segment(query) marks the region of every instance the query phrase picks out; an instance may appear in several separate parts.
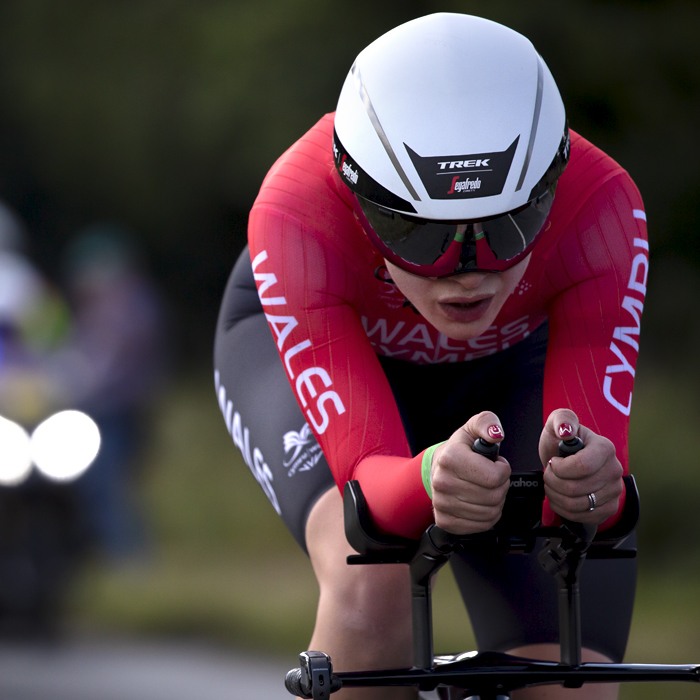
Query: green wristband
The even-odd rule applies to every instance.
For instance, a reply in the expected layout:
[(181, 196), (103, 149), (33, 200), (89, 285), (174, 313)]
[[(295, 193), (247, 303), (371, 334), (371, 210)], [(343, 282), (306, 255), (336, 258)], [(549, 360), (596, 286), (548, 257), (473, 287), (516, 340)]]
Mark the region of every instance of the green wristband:
[(432, 500), (431, 475), (431, 470), (433, 454), (437, 448), (447, 441), (443, 441), (432, 446), (426, 449), (423, 454), (421, 466), (421, 470), (423, 485), (428, 495)]

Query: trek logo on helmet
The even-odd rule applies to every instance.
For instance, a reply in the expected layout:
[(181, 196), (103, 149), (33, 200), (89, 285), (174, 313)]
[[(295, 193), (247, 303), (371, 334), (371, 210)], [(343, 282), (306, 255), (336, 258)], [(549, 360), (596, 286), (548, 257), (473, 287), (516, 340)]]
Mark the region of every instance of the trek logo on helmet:
[[(499, 195), (503, 190), (519, 140), (519, 135), (505, 151), (465, 155), (439, 156), (420, 156), (406, 144), (404, 145), (431, 199), (473, 198)], [(467, 175), (465, 179), (460, 179), (459, 175)], [(478, 173), (476, 178), (468, 177)]]
[(447, 166), (450, 169), (472, 168), (485, 167), (483, 168), (489, 167), (489, 158), (484, 159), (449, 161), (437, 162), (441, 170), (444, 170)]

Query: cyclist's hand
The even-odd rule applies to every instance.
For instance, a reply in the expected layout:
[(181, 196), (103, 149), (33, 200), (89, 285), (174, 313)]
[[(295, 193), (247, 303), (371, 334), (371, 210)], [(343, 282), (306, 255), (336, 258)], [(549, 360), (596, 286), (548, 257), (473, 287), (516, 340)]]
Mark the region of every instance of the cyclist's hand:
[[(623, 469), (616, 455), (613, 443), (606, 438), (579, 424), (576, 414), (569, 409), (557, 409), (550, 414), (540, 438), (539, 452), (544, 468), (545, 492), (549, 499), (552, 510), (559, 515), (572, 521), (599, 524), (617, 512), (619, 497), (624, 488), (622, 480)], [(565, 458), (558, 457), (558, 441), (578, 435), (583, 440), (584, 449)], [(596, 502), (595, 510), (591, 511), (588, 494), (594, 494)]]
[(432, 459), (431, 480), (436, 524), (447, 531), (456, 534), (469, 534), (488, 530), (499, 520), (509, 487), (510, 467), (506, 460), (499, 456), (495, 462), (473, 451), (472, 446), (478, 436), (492, 443), (500, 443), (504, 436), (498, 416), (490, 412), (483, 412), (472, 418), (452, 435), (448, 441), (436, 449)]

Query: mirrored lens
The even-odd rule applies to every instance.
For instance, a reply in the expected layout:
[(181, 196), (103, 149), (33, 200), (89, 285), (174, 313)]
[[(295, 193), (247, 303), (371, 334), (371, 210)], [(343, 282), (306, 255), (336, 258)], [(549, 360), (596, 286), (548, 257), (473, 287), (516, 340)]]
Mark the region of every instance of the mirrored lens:
[(444, 254), (455, 237), (459, 224), (412, 219), (374, 204), (358, 196), (357, 198), (368, 222), (376, 234), (392, 252), (404, 259), (418, 265), (432, 265)]
[(475, 269), (474, 233), (478, 239), (483, 235), (497, 260), (509, 260), (524, 252), (533, 241), (545, 223), (553, 202), (555, 187), (552, 187), (537, 199), (514, 211), (488, 219), (459, 222), (444, 222), (416, 219), (379, 206), (359, 196), (357, 198), (364, 214), (373, 231), (392, 252), (404, 260), (416, 265), (428, 266), (433, 265), (444, 255), (455, 238), (464, 245), (460, 258), (460, 269)]
[(491, 250), (498, 260), (508, 260), (523, 252), (533, 241), (543, 226), (551, 208), (553, 197), (552, 191), (548, 190), (544, 195), (518, 211), (509, 213), (495, 218), (483, 221), (481, 226)]

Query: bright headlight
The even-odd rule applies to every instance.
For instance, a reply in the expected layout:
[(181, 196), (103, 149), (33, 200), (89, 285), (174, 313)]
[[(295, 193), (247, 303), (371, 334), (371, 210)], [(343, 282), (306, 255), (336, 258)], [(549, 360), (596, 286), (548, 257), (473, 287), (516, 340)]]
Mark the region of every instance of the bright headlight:
[(32, 466), (32, 461), (30, 451), (30, 439), (28, 434), (20, 425), (4, 418), (0, 417), (0, 485), (16, 485), (22, 482), (28, 475)]
[(55, 414), (43, 421), (34, 431), (31, 438), (31, 458), (41, 472), (49, 478), (60, 481), (69, 481), (77, 478), (88, 468), (98, 454), (100, 446), (100, 434), (97, 425), (89, 416), (79, 411), (67, 410)]

